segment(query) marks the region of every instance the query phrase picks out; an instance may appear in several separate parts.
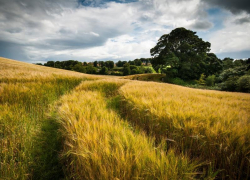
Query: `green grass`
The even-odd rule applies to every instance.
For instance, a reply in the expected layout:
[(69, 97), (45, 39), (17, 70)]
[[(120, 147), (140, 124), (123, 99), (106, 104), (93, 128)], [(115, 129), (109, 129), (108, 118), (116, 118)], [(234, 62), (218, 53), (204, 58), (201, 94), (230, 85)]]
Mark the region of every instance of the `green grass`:
[[(38, 172), (43, 169), (40, 163), (42, 160), (37, 161), (37, 153), (39, 148), (43, 148), (43, 152), (46, 152), (50, 153), (49, 146), (37, 146), (39, 138), (38, 138), (45, 129), (48, 128), (46, 119), (50, 104), (55, 101), (62, 95), (68, 92), (80, 83), (84, 79), (78, 78), (61, 78), (57, 77), (49, 81), (38, 80), (25, 82), (25, 78), (23, 82), (6, 82), (1, 84), (0, 105), (0, 139), (1, 137), (0, 146), (0, 179), (25, 179), (32, 178), (35, 172), (42, 177), (44, 172)], [(48, 138), (43, 140), (49, 140)]]

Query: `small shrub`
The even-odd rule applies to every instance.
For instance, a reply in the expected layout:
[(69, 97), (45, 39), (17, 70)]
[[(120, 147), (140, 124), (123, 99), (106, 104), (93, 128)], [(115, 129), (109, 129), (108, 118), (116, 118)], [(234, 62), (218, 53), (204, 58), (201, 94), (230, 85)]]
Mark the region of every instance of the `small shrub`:
[(206, 85), (209, 86), (214, 86), (215, 82), (215, 75), (211, 75), (207, 77), (205, 81), (206, 81)]
[(179, 85), (186, 85), (185, 81), (179, 78), (174, 78), (170, 80), (171, 83)]
[(205, 75), (202, 73), (199, 79), (198, 81), (197, 79), (197, 83), (201, 85), (205, 85), (206, 83), (205, 79)]
[(246, 75), (241, 77), (237, 80), (237, 90), (241, 92), (250, 92), (250, 75)]
[(237, 80), (240, 78), (237, 76), (235, 77), (229, 77), (225, 82), (221, 83), (221, 90), (230, 91), (236, 91), (237, 85)]
[(122, 72), (117, 71), (113, 71), (112, 70), (111, 75), (120, 76), (124, 75), (122, 73)]
[(105, 75), (109, 74), (108, 73), (108, 68), (104, 66), (104, 67), (101, 68), (100, 73), (100, 74)]

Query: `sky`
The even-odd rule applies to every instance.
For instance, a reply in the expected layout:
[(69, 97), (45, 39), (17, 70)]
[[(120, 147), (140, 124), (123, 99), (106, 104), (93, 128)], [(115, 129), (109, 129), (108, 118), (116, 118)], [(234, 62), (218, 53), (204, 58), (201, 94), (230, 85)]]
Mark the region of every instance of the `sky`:
[(0, 56), (27, 62), (32, 63), (44, 63), (50, 60), (57, 61), (69, 60), (71, 59), (80, 61), (111, 60), (115, 61), (122, 60), (132, 60), (138, 58), (150, 58), (150, 49), (154, 47), (160, 37), (164, 34), (169, 34), (174, 28), (183, 27), (195, 31), (200, 38), (211, 43), (211, 52), (215, 53), (221, 59), (228, 57), (239, 59), (250, 58), (250, 0), (131, 0), (0, 0)]

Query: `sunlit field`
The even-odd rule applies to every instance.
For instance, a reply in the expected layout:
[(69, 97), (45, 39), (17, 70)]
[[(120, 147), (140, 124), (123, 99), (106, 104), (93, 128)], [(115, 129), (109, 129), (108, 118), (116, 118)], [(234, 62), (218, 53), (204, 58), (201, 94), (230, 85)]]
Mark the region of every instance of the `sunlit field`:
[(53, 149), (50, 153), (50, 157), (40, 158), (44, 155), (43, 148), (49, 145), (54, 145), (48, 142), (44, 142), (49, 134), (43, 135), (48, 123), (53, 126), (47, 116), (50, 104), (55, 101), (62, 95), (68, 92), (80, 83), (80, 82), (92, 78), (82, 74), (73, 72), (53, 69), (1, 58), (0, 61), (0, 164), (0, 179), (27, 179), (31, 178), (36, 179), (43, 176), (40, 171), (45, 167), (43, 163), (48, 158), (58, 158), (53, 156)]
[(144, 82), (122, 77), (98, 76), (57, 69), (0, 58), (0, 179), (99, 179), (103, 180), (118, 179), (158, 179), (162, 180), (171, 179), (250, 179), (250, 94), (193, 89), (164, 83)]
[(242, 179), (246, 179), (250, 177), (250, 164), (249, 160), (250, 144), (250, 95), (242, 93), (234, 93), (204, 90), (200, 90), (183, 87), (175, 85), (154, 83), (136, 82), (131, 82), (123, 86), (120, 90), (123, 101), (123, 105), (122, 110), (124, 115), (127, 116), (131, 123), (138, 126), (150, 135), (155, 137), (160, 140), (165, 137), (168, 148), (174, 148), (177, 152), (187, 154), (191, 159), (195, 158), (201, 161), (207, 169), (211, 169), (218, 172), (218, 174), (221, 178)]

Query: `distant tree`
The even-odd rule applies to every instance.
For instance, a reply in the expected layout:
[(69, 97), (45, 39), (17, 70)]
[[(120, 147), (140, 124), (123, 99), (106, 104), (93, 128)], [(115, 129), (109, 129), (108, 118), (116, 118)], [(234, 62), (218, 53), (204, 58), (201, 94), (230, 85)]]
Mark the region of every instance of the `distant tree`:
[(227, 57), (222, 60), (223, 64), (223, 70), (230, 69), (228, 68), (233, 68), (234, 66), (234, 61), (233, 63), (234, 59)]
[(41, 63), (35, 63), (35, 65), (44, 65)]
[(144, 69), (144, 73), (153, 73), (153, 72), (152, 68), (148, 67)]
[(62, 68), (62, 64), (61, 66), (62, 63), (60, 61), (56, 61), (55, 63), (55, 67), (58, 68)]
[(134, 62), (136, 66), (141, 66), (142, 65), (142, 61), (139, 59), (135, 59)]
[(215, 84), (215, 75), (211, 75), (207, 77), (205, 81), (206, 81), (206, 85), (209, 86), (214, 86)]
[(119, 60), (116, 64), (117, 67), (123, 67), (123, 65), (122, 61)]
[(124, 76), (132, 74), (131, 73), (131, 71), (129, 63), (125, 63), (123, 66), (123, 74)]
[(94, 67), (90, 65), (89, 65), (85, 67), (86, 69), (86, 73), (89, 74), (97, 74), (97, 68)]
[(114, 68), (114, 62), (112, 61), (107, 61), (106, 60), (105, 65), (108, 69), (110, 69)]
[(105, 67), (102, 67), (99, 73), (103, 75), (107, 75), (108, 73), (108, 68), (104, 66)]
[(245, 59), (246, 64), (249, 65), (250, 65), (250, 59), (249, 57), (246, 61)]
[(86, 73), (86, 67), (85, 69), (81, 62), (79, 62), (73, 66), (72, 69), (73, 70), (79, 72)]
[(197, 83), (201, 85), (205, 85), (206, 83), (205, 78), (205, 74), (201, 74), (200, 78), (199, 79), (198, 81), (197, 79)]
[(232, 79), (232, 77), (238, 77), (242, 76), (246, 74), (246, 67), (244, 66), (239, 66), (241, 67), (231, 68), (227, 69), (222, 72), (219, 76), (219, 80), (222, 82), (223, 82), (230, 78)]
[(135, 63), (136, 62), (132, 61), (127, 62), (131, 65), (135, 65)]
[(204, 72), (206, 75), (207, 76), (221, 73), (223, 69), (223, 64), (221, 60), (217, 58), (217, 56), (213, 53), (207, 53), (207, 56), (205, 60), (205, 65), (203, 66)]
[(93, 64), (95, 68), (96, 67), (98, 66), (98, 62), (96, 61), (95, 60)]
[(241, 77), (237, 80), (237, 90), (241, 92), (249, 92), (250, 94), (250, 75), (245, 75)]
[(44, 66), (53, 67), (55, 67), (55, 62), (53, 61), (48, 61), (48, 62), (44, 64)]
[(158, 41), (157, 45), (150, 50), (150, 52), (153, 57), (151, 63), (155, 69), (159, 64), (161, 68), (169, 67), (169, 72), (172, 69), (177, 72), (177, 76), (183, 79), (198, 79), (203, 72), (204, 68), (206, 64), (205, 60), (207, 56), (207, 54), (210, 50), (210, 43), (204, 41), (195, 34), (197, 33), (192, 31), (184, 28), (176, 28), (169, 34), (164, 34)]

